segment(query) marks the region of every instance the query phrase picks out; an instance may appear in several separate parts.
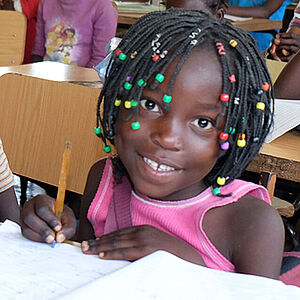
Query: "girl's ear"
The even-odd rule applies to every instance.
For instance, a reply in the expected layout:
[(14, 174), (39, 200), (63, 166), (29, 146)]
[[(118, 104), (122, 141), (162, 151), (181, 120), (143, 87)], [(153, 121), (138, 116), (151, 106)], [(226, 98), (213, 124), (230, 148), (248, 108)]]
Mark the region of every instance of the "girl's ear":
[(216, 18), (219, 19), (223, 19), (225, 14), (225, 10), (222, 8), (218, 9), (218, 10), (215, 15)]

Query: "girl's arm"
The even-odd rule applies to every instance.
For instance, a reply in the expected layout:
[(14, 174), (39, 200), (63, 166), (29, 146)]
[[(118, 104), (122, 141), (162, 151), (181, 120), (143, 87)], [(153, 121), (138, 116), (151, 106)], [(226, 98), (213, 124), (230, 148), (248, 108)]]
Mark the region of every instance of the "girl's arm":
[(235, 266), (237, 272), (261, 276), (278, 279), (280, 272), (284, 243), (284, 227), (281, 218), (275, 209), (263, 201), (248, 195), (240, 199), (239, 202), (232, 206), (232, 217), (230, 222), (230, 226), (232, 234), (231, 241), (231, 261)]
[(284, 68), (281, 72), (274, 85), (274, 94), (276, 98), (289, 99), (296, 99), (300, 100), (300, 88), (299, 84), (300, 62), (300, 49), (298, 52), (289, 62)]
[(285, 0), (267, 0), (262, 6), (248, 7), (244, 7), (229, 5), (228, 9), (227, 9), (226, 13), (231, 15), (243, 17), (264, 18), (269, 18), (274, 12), (280, 8), (284, 1)]
[(92, 226), (88, 220), (87, 217), (89, 207), (96, 193), (102, 177), (101, 175), (105, 167), (106, 159), (101, 159), (92, 166), (89, 172), (86, 184), (85, 189), (81, 202), (79, 221), (79, 227), (78, 231), (77, 240), (80, 241), (88, 239), (94, 239), (95, 237), (94, 232)]

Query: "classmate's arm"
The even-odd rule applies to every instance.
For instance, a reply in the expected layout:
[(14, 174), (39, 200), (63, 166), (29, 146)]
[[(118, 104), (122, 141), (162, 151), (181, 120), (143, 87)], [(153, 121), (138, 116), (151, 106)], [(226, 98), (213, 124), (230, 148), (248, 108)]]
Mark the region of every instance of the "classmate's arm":
[(243, 17), (265, 18), (269, 18), (276, 10), (280, 8), (284, 1), (285, 0), (267, 0), (264, 4), (260, 6), (250, 7), (245, 7), (235, 6), (229, 5), (229, 6), (226, 12), (228, 14)]
[(297, 54), (293, 57), (281, 72), (274, 85), (274, 94), (276, 98), (287, 99), (300, 99), (300, 87), (299, 83), (300, 65), (300, 49)]
[(88, 220), (87, 217), (89, 207), (97, 191), (100, 182), (102, 177), (101, 175), (105, 167), (106, 159), (101, 159), (93, 165), (89, 172), (86, 184), (84, 193), (81, 201), (80, 214), (80, 220), (77, 238), (78, 242), (79, 241), (90, 239), (94, 239), (95, 237), (94, 232), (92, 226)]
[(231, 229), (233, 234), (232, 239), (232, 262), (235, 266), (237, 272), (261, 276), (278, 279), (280, 272), (284, 243), (284, 230), (283, 223), (280, 216), (273, 207), (258, 199), (251, 196), (244, 196), (237, 204), (235, 208), (235, 213), (231, 221)]
[(14, 190), (13, 186), (0, 193), (0, 222), (2, 222), (6, 220), (4, 219), (8, 219), (17, 223), (19, 223), (20, 210), (17, 202), (16, 195)]
[(98, 7), (96, 18), (94, 21), (92, 48), (92, 52), (90, 60), (87, 65), (87, 67), (92, 67), (96, 65), (102, 61), (106, 57), (105, 47), (110, 40), (110, 39), (114, 37), (116, 33), (117, 23), (117, 17), (118, 19), (117, 13), (115, 9), (110, 2), (104, 2), (104, 7)]

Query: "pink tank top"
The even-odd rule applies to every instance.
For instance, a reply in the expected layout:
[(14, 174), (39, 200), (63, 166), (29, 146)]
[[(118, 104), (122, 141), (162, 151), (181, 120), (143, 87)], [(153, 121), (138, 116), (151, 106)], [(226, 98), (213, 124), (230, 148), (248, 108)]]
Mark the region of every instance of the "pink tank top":
[[(149, 198), (143, 195), (138, 194), (132, 191), (130, 205), (132, 225), (151, 225), (161, 230), (186, 242), (195, 248), (201, 255), (207, 267), (230, 272), (235, 272), (235, 268), (233, 264), (218, 251), (208, 238), (203, 229), (202, 224), (205, 213), (212, 208), (223, 206), (237, 201), (244, 195), (249, 194), (265, 201), (270, 204), (270, 201), (267, 190), (263, 187), (252, 183), (239, 180), (235, 180), (222, 188), (222, 193), (227, 194), (232, 193), (231, 197), (220, 198), (213, 195), (211, 186), (196, 196), (189, 199), (178, 201), (161, 201)], [(94, 228), (95, 236), (98, 237), (109, 232), (104, 232), (105, 223), (108, 212), (109, 205), (113, 194), (113, 167), (110, 159), (107, 159), (100, 184), (88, 212), (88, 218)]]

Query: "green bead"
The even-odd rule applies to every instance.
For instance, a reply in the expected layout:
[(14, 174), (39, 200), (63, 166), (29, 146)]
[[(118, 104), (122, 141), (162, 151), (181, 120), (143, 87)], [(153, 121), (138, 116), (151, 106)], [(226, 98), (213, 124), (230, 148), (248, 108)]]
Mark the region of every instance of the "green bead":
[(133, 130), (136, 130), (140, 128), (140, 123), (138, 122), (133, 122), (131, 125)]
[(126, 90), (130, 90), (132, 88), (132, 84), (128, 82), (125, 82), (124, 87)]
[(214, 188), (212, 192), (213, 194), (213, 195), (217, 196), (221, 194), (220, 189), (218, 188)]
[(138, 106), (139, 102), (138, 104), (138, 101), (135, 100), (131, 100), (131, 104), (133, 108), (134, 107)]
[(138, 80), (138, 85), (141, 87), (145, 87), (146, 86), (146, 82), (142, 79)]
[(108, 145), (104, 147), (104, 151), (107, 153), (111, 152), (111, 147)]
[(166, 95), (166, 93), (163, 97), (163, 101), (166, 103), (170, 103), (172, 99), (172, 96)]
[(95, 134), (97, 135), (101, 133), (101, 128), (99, 127), (95, 127), (94, 130)]
[(127, 55), (123, 53), (122, 53), (119, 55), (119, 59), (123, 61), (127, 58)]
[(163, 82), (165, 77), (163, 76), (165, 75), (163, 75), (159, 73), (158, 73), (155, 78), (155, 79), (161, 83)]
[(230, 127), (229, 129), (229, 133), (232, 134), (234, 134), (236, 130), (235, 128)]

